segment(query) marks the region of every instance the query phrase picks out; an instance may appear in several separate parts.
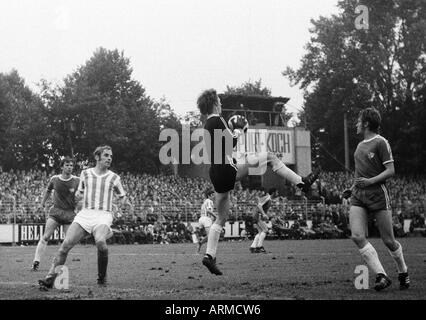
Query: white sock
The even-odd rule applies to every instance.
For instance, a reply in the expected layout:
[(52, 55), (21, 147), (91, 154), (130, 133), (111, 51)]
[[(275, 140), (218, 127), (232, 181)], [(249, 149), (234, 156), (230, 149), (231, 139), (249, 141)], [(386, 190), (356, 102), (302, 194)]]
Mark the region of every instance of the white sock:
[(403, 255), (401, 243), (397, 242), (399, 246), (397, 250), (393, 251), (393, 252), (389, 250), (390, 255), (391, 255), (394, 260), (397, 267), (398, 272), (401, 273), (406, 273), (407, 271), (407, 267), (405, 263)]
[(34, 261), (38, 261), (39, 262), (41, 261), (41, 257), (44, 253), (45, 250), (47, 246), (47, 241), (46, 241), (42, 238), (41, 238), (38, 243), (35, 254)]
[(302, 177), (297, 174), (286, 166), (284, 163), (277, 159), (272, 161), (272, 170), (279, 176), (289, 181), (295, 185), (302, 183)]
[(386, 273), (378, 257), (378, 255), (374, 247), (369, 243), (366, 245), (361, 249), (359, 249), (359, 251), (364, 260), (367, 264), (370, 269), (376, 274), (381, 273), (386, 275)]
[(208, 236), (207, 246), (206, 253), (207, 254), (214, 258), (216, 255), (216, 253), (220, 236), (222, 229), (222, 228), (219, 224), (214, 223), (210, 228)]
[(256, 248), (258, 244), (260, 234), (258, 233), (255, 237), (252, 243), (251, 248)]
[(259, 237), (258, 246), (258, 247), (262, 247), (263, 246), (263, 242), (266, 236), (266, 233), (265, 232), (261, 232)]

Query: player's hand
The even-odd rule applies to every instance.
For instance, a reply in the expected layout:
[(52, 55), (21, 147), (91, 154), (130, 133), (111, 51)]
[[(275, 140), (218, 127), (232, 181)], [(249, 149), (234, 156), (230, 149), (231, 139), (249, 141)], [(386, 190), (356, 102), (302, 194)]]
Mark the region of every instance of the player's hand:
[(352, 190), (351, 189), (347, 189), (343, 191), (342, 196), (344, 199), (348, 199), (350, 198), (352, 194)]
[(355, 186), (359, 188), (363, 188), (367, 187), (372, 184), (370, 179), (364, 178), (356, 178), (355, 181)]

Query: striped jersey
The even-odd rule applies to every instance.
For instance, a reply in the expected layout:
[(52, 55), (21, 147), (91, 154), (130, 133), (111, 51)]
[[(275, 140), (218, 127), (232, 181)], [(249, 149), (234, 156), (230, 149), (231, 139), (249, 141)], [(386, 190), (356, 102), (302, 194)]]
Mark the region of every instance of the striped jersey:
[(112, 212), (112, 205), (113, 193), (116, 192), (119, 197), (125, 196), (125, 192), (122, 185), (120, 177), (115, 173), (109, 170), (104, 175), (96, 175), (94, 168), (88, 168), (90, 169), (83, 170), (80, 177), (80, 183), (78, 187), (78, 191), (83, 193), (83, 209), (99, 210)]
[(214, 204), (213, 206), (213, 201), (209, 199), (206, 199), (202, 205), (201, 208), (201, 216), (205, 216), (210, 217), (212, 214), (208, 212), (213, 212)]

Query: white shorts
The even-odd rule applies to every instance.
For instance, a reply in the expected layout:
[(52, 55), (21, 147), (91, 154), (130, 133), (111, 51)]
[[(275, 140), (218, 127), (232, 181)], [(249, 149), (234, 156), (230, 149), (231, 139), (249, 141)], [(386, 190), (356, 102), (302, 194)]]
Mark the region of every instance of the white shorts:
[(201, 216), (198, 221), (200, 226), (203, 226), (207, 231), (210, 228), (213, 223), (211, 218), (206, 216)]
[(97, 227), (101, 225), (107, 225), (110, 231), (106, 238), (109, 239), (113, 234), (111, 227), (113, 219), (112, 213), (106, 211), (86, 209), (82, 209), (76, 216), (73, 221), (74, 222), (79, 224), (84, 230), (90, 234), (92, 234)]

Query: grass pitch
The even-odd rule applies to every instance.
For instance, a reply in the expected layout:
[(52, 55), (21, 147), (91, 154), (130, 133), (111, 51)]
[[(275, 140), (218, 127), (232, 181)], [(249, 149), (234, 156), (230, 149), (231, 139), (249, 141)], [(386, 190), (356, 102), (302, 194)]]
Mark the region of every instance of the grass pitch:
[[(29, 271), (36, 246), (24, 247), (0, 247), (0, 299), (203, 299), (338, 299), (426, 299), (426, 238), (405, 238), (399, 240), (403, 246), (406, 261), (409, 268), (412, 286), (409, 290), (400, 292), (394, 262), (381, 241), (377, 239), (370, 240), (376, 248), (383, 264), (393, 282), (392, 286), (379, 294), (373, 290), (358, 290), (354, 288), (355, 267), (363, 262), (354, 244), (348, 240), (265, 241), (264, 245), (269, 254), (251, 254), (248, 249), (250, 245), (250, 241), (220, 242), (218, 253), (218, 264), (225, 275), (214, 276), (201, 264), (202, 254), (197, 254), (195, 244), (145, 245), (113, 245), (109, 247), (108, 287), (99, 288), (96, 283), (97, 273), (96, 250), (94, 246), (76, 246), (70, 253), (66, 264), (70, 274), (70, 287), (67, 291), (53, 289), (47, 292), (40, 291), (36, 282), (45, 276), (58, 246), (48, 246), (38, 272)], [(374, 283), (374, 276), (370, 275), (370, 288)]]

